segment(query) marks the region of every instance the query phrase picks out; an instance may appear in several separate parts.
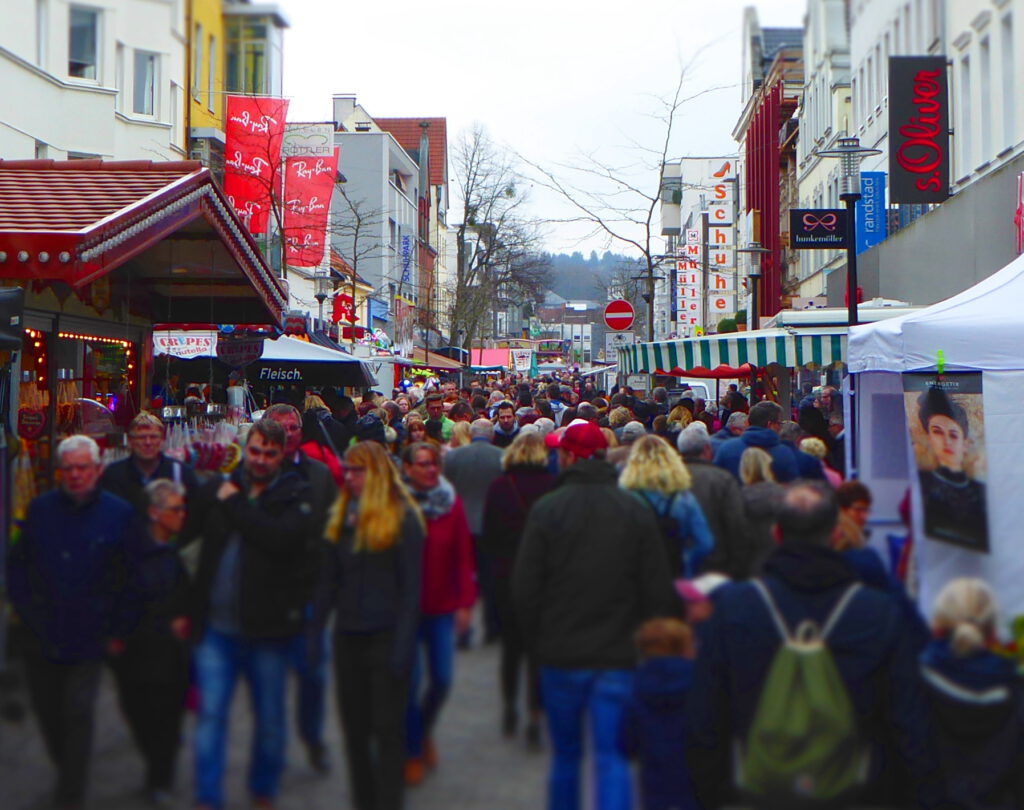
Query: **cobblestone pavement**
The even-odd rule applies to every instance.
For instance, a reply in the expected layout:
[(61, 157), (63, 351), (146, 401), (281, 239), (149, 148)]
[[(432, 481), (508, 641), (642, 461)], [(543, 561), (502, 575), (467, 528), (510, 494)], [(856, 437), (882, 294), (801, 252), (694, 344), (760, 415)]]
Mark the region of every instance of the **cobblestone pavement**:
[[(499, 653), (496, 645), (458, 654), (455, 685), (436, 734), (441, 767), (420, 787), (410, 790), (406, 804), (407, 810), (535, 810), (542, 806), (548, 754), (528, 752), (522, 739), (506, 740), (501, 736), (497, 678)], [(93, 810), (142, 810), (150, 805), (140, 797), (141, 764), (117, 709), (110, 675), (106, 672), (97, 715), (98, 724), (92, 771), (89, 808)], [(48, 807), (53, 776), (33, 718), (16, 725), (0, 720), (0, 810), (43, 810)], [(328, 777), (317, 776), (307, 765), (301, 744), (290, 730), (288, 767), (278, 805), (279, 810), (347, 810), (350, 806), (341, 752), (341, 738), (332, 696), (327, 735), (334, 768)], [(229, 810), (248, 809), (244, 778), (248, 760), (249, 728), (245, 689), (236, 692), (232, 728), (227, 789)], [(176, 807), (191, 808), (191, 747), (186, 739), (179, 761), (180, 773)], [(185, 734), (191, 734), (191, 717)]]

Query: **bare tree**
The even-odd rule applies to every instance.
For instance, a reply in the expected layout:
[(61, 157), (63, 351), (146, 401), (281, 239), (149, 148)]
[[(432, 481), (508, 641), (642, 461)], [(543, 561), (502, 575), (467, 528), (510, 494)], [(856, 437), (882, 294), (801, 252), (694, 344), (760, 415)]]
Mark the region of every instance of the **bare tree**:
[(362, 264), (383, 257), (388, 247), (380, 240), (380, 226), (384, 221), (385, 213), (382, 209), (370, 207), (365, 200), (352, 198), (342, 181), (334, 187), (337, 193), (336, 200), (340, 197), (340, 204), (332, 207), (329, 230), (330, 243), (338, 252), (351, 270), (350, 289), (352, 304), (351, 342), (355, 343), (355, 314), (359, 271)]
[(501, 296), (536, 299), (541, 296), (549, 265), (541, 254), (541, 236), (539, 222), (525, 214), (526, 194), (519, 183), (521, 175), (511, 154), (495, 145), (480, 124), (461, 134), (454, 146), (452, 160), (457, 195), (461, 208), (461, 222), (456, 228), (457, 259), (454, 302), (450, 320), (451, 328), (450, 342), (455, 346), (459, 332), (463, 333), (463, 346), (467, 348), (482, 331), (485, 320)]

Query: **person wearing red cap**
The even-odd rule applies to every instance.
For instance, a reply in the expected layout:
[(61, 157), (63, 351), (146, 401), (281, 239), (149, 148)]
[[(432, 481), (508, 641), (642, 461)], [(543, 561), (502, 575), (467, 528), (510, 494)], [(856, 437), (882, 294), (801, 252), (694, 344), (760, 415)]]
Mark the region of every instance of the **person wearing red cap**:
[(536, 502), (530, 511), (513, 575), (513, 598), (526, 644), (541, 667), (542, 693), (553, 745), (553, 760), (548, 785), (548, 810), (574, 810), (580, 806), (580, 768), (584, 745), (582, 733), (584, 715), (589, 715), (594, 748), (598, 806), (606, 810), (629, 810), (632, 791), (630, 769), (620, 733), (625, 710), (632, 693), (636, 656), (632, 635), (647, 618), (672, 615), (676, 602), (666, 553), (652, 511), (618, 486), (616, 470), (604, 458), (608, 440), (595, 423), (580, 422), (545, 437), (548, 446), (557, 448), (561, 472), (556, 489)]

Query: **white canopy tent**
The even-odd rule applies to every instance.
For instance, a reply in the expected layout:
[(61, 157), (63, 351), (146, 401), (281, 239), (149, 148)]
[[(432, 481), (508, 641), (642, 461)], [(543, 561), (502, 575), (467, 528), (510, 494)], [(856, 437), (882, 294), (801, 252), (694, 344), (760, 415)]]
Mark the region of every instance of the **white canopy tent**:
[(896, 507), (914, 476), (913, 455), (904, 410), (902, 372), (937, 371), (941, 363), (946, 372), (981, 371), (987, 462), (986, 481), (990, 553), (984, 554), (924, 538), (920, 494), (914, 486), (914, 537), (919, 538), (917, 559), (923, 608), (929, 610), (938, 591), (951, 577), (979, 576), (995, 587), (1005, 618), (1024, 614), (1024, 556), (1021, 552), (1024, 500), (1020, 495), (1021, 460), (1024, 456), (1024, 307), (1024, 255), (980, 283), (951, 298), (911, 314), (851, 329), (848, 347), (848, 368), (856, 377), (860, 476), (875, 494), (877, 514), (884, 519), (894, 517)]

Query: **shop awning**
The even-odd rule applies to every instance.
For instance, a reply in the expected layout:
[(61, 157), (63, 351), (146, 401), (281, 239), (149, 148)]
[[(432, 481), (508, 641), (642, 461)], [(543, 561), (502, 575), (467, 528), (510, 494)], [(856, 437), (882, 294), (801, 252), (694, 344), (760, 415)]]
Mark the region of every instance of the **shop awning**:
[(114, 294), (130, 300), (134, 312), (155, 322), (280, 323), (287, 298), (282, 285), (265, 262), (257, 244), (231, 210), (210, 171), (197, 162), (0, 160), (0, 278), (45, 283), (62, 282), (79, 289), (109, 274)]
[(449, 371), (460, 370), (464, 367), (456, 360), (422, 348), (416, 347), (413, 352), (412, 358), (415, 364), (436, 370)]
[(619, 348), (620, 368), (626, 374), (657, 373), (681, 376), (701, 371), (713, 377), (726, 372), (730, 376), (745, 376), (743, 366), (763, 367), (775, 363), (788, 367), (814, 366), (823, 368), (846, 360), (847, 327), (800, 331), (793, 329), (767, 330), (733, 333), (690, 339), (636, 344)]
[(510, 352), (508, 348), (502, 349), (472, 349), (470, 355), (470, 367), (477, 370), (489, 370), (510, 369)]

